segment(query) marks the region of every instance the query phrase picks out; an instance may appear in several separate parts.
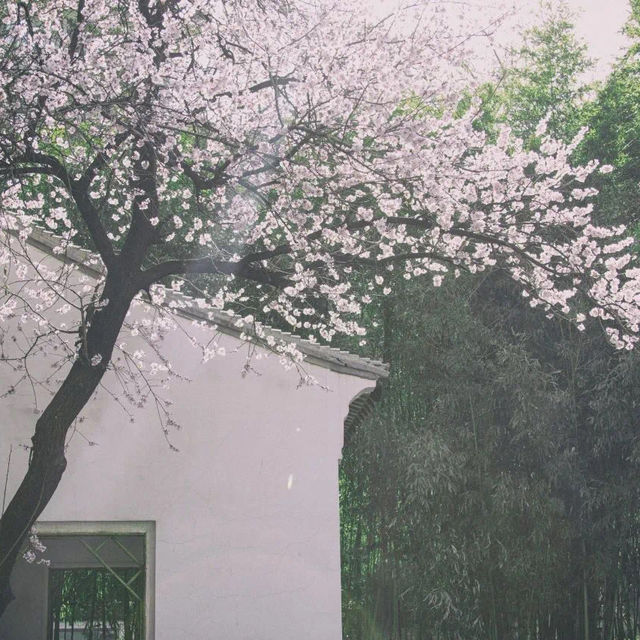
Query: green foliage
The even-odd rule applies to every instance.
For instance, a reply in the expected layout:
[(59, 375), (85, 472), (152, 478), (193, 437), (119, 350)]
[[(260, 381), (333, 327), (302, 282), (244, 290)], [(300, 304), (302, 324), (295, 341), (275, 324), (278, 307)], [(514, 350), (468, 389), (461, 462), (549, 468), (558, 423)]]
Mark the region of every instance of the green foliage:
[(581, 82), (581, 76), (592, 64), (586, 55), (587, 47), (575, 35), (570, 13), (564, 4), (555, 5), (547, 4), (545, 10), (547, 16), (541, 25), (533, 28), (525, 34), (523, 46), (513, 52), (516, 58), (516, 65), (507, 71), (503, 89), (506, 119), (516, 134), (532, 146), (536, 145), (535, 131), (537, 124), (548, 117), (548, 132), (561, 140), (570, 140), (578, 131), (582, 125), (579, 107), (590, 88)]
[[(395, 282), (393, 299), (374, 300), (363, 320), (373, 331), (369, 354), (387, 359), (393, 367), (374, 415), (346, 434), (341, 473), (344, 637), (359, 640), (508, 640), (628, 640), (639, 636), (640, 499), (637, 390), (640, 385), (640, 354), (614, 352), (597, 331), (583, 333), (562, 320), (549, 321), (527, 306), (518, 291), (497, 272), (479, 278), (464, 277), (437, 289), (419, 282)], [(590, 131), (576, 152), (576, 163), (595, 159), (614, 166), (613, 173), (597, 175), (590, 185), (599, 188), (598, 217), (607, 221), (637, 224), (640, 175), (640, 37), (640, 0), (631, 0), (632, 15), (625, 29), (635, 42), (596, 94), (580, 80), (589, 63), (574, 34), (570, 15), (562, 8), (550, 12), (541, 26), (527, 33), (513, 65), (500, 79), (463, 96), (457, 106), (459, 117), (480, 103), (475, 124), (492, 138), (500, 124), (508, 124), (531, 148), (540, 143), (534, 133), (540, 119), (549, 116), (548, 132), (568, 141), (586, 124)]]
[[(346, 638), (462, 638), (475, 639), (583, 637), (581, 606), (585, 572), (589, 603), (609, 585), (618, 595), (627, 593), (630, 564), (640, 560), (634, 529), (640, 493), (633, 479), (638, 473), (634, 388), (640, 375), (639, 357), (614, 353), (598, 334), (585, 336), (561, 321), (551, 323), (526, 307), (513, 289), (496, 273), (481, 282), (468, 278), (437, 289), (411, 282), (400, 295), (412, 299), (410, 308), (390, 303), (385, 320), (385, 347), (394, 369), (374, 416), (347, 435), (342, 471), (344, 623)], [(592, 627), (597, 626), (594, 605), (587, 605)], [(544, 621), (550, 635), (537, 632)], [(613, 608), (600, 618), (612, 620)], [(620, 547), (629, 555), (620, 561)]]
[[(50, 571), (49, 636), (53, 640), (74, 636), (88, 640), (113, 637), (123, 640), (142, 640), (144, 626), (143, 609), (141, 605), (113, 574), (103, 569), (59, 569)], [(128, 569), (121, 568), (112, 570), (123, 580), (131, 584), (137, 591), (142, 592), (143, 577), (137, 569)]]
[(582, 80), (583, 75), (593, 64), (586, 54), (587, 46), (576, 37), (568, 8), (562, 3), (544, 3), (543, 7), (545, 18), (539, 25), (525, 32), (521, 46), (510, 50), (512, 63), (502, 69), (495, 80), (480, 85), (473, 93), (467, 92), (458, 103), (457, 114), (461, 115), (470, 109), (474, 97), (480, 104), (475, 122), (477, 127), (495, 138), (497, 125), (506, 124), (531, 148), (537, 147), (540, 142), (534, 131), (543, 119), (548, 119), (547, 132), (560, 140), (569, 141), (574, 137), (584, 123), (582, 107), (593, 88)]
[(614, 172), (600, 177), (594, 185), (601, 191), (597, 206), (605, 220), (637, 225), (640, 215), (638, 204), (640, 193), (640, 41), (640, 29), (638, 22), (639, 5), (634, 0), (632, 17), (627, 24), (627, 33), (637, 39), (618, 63), (598, 93), (597, 97), (585, 110), (585, 124), (590, 128), (577, 159), (598, 158), (603, 162), (614, 166)]

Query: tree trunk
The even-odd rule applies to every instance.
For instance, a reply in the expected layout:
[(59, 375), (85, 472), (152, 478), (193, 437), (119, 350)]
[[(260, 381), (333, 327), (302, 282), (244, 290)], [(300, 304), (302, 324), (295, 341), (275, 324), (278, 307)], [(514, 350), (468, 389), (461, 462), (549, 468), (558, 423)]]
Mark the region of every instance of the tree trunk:
[[(134, 284), (133, 269), (111, 272), (106, 279), (101, 301), (109, 300), (108, 304), (93, 315), (86, 337), (86, 350), (78, 355), (61, 386), (37, 421), (32, 443), (31, 461), (26, 474), (0, 521), (0, 617), (14, 597), (10, 587), (10, 575), (23, 543), (31, 528), (52, 497), (66, 468), (65, 445), (68, 431), (97, 388), (105, 372), (112, 355), (113, 349), (131, 302), (137, 290)], [(91, 366), (91, 358), (97, 355), (101, 356), (100, 364)]]

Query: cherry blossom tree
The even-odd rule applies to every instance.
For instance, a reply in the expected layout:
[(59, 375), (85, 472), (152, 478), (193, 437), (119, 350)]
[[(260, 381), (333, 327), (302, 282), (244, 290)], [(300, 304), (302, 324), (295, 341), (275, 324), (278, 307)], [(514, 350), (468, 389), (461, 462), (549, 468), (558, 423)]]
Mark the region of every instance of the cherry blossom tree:
[[(288, 345), (275, 343), (253, 320), (259, 316), (275, 318), (309, 340), (329, 342), (337, 334), (360, 335), (359, 312), (375, 296), (389, 294), (389, 272), (400, 269), (406, 278), (428, 276), (438, 285), (446, 274), (500, 267), (508, 271), (534, 305), (573, 317), (579, 327), (589, 316), (600, 319), (617, 348), (632, 348), (638, 328), (639, 275), (624, 228), (600, 228), (590, 220), (594, 191), (583, 184), (591, 172), (609, 167), (570, 165), (571, 146), (544, 137), (539, 151), (528, 151), (504, 127), (494, 145), (473, 127), (473, 111), (462, 117), (452, 117), (465, 76), (460, 69), (470, 31), (450, 26), (444, 1), (416, 1), (383, 18), (354, 3), (250, 0), (10, 0), (0, 10), (0, 261), (4, 268), (0, 320), (21, 319), (19, 338), (2, 329), (2, 362), (25, 382), (30, 358), (54, 352), (65, 377), (36, 419), (29, 469), (0, 520), (0, 615), (11, 600), (9, 575), (28, 532), (52, 496), (65, 469), (65, 442), (70, 429), (120, 352), (135, 360), (118, 341), (132, 304), (144, 294), (170, 315), (179, 305), (166, 305), (166, 288), (199, 291), (203, 310), (242, 310), (241, 320), (272, 350), (298, 363), (302, 356)], [(98, 284), (83, 278), (75, 262), (53, 267), (31, 262), (28, 244), (37, 226), (52, 230), (59, 238), (58, 252), (74, 241), (96, 251)], [(171, 370), (157, 349), (156, 369)], [(144, 327), (152, 343), (158, 327)]]

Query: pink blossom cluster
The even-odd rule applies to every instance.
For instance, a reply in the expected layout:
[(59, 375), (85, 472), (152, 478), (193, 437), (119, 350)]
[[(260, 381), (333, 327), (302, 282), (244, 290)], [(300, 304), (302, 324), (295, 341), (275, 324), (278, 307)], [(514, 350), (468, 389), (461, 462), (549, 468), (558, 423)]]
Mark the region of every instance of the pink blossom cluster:
[[(102, 279), (128, 251), (139, 250), (139, 272), (178, 291), (186, 280), (205, 310), (234, 309), (260, 338), (252, 313), (272, 314), (308, 339), (330, 341), (336, 333), (363, 335), (359, 319), (364, 304), (391, 292), (391, 275), (399, 270), (407, 279), (425, 275), (438, 287), (446, 274), (500, 268), (511, 274), (534, 305), (573, 317), (580, 328), (588, 317), (600, 318), (615, 346), (630, 349), (638, 338), (640, 271), (629, 249), (633, 241), (622, 227), (606, 228), (592, 222), (593, 189), (587, 185), (590, 173), (611, 170), (598, 165), (572, 166), (571, 155), (580, 138), (567, 145), (546, 137), (542, 122), (540, 150), (526, 150), (505, 126), (494, 144), (473, 127), (474, 108), (461, 118), (452, 116), (462, 87), (469, 82), (461, 64), (470, 30), (451, 23), (444, 2), (418, 0), (382, 17), (357, 3), (238, 0), (50, 0), (40, 3), (8, 3), (0, 9), (0, 258), (13, 284), (0, 301), (0, 320), (22, 313), (32, 324), (23, 352), (40, 336), (72, 335), (82, 327), (84, 310), (101, 300), (101, 284), (68, 275), (77, 267), (17, 266), (34, 224), (52, 230), (66, 242), (85, 240), (100, 254)], [(182, 306), (156, 288), (153, 301), (175, 312)], [(295, 358), (290, 344), (267, 344), (282, 355)], [(156, 357), (153, 373), (166, 373), (171, 366)], [(215, 343), (202, 352), (206, 360), (222, 352)], [(73, 340), (65, 338), (64, 356), (75, 357)], [(355, 275), (368, 282), (363, 291), (353, 285)], [(132, 363), (144, 361), (144, 353), (127, 354)], [(151, 320), (145, 330), (151, 338), (159, 332)]]

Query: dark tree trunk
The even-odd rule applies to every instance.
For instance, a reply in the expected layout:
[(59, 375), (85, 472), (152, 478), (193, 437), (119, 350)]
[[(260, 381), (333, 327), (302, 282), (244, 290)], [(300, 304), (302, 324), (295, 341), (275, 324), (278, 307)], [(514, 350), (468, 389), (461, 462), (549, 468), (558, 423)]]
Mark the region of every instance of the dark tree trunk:
[[(14, 597), (10, 587), (10, 575), (23, 543), (32, 526), (46, 506), (56, 489), (66, 467), (65, 444), (68, 431), (97, 388), (104, 374), (129, 306), (137, 290), (133, 276), (137, 269), (121, 270), (108, 274), (101, 300), (109, 300), (108, 304), (93, 315), (86, 337), (86, 348), (79, 354), (58, 391), (37, 421), (32, 443), (31, 461), (27, 473), (0, 520), (0, 617)], [(97, 365), (91, 366), (91, 358), (99, 354), (103, 360)]]

